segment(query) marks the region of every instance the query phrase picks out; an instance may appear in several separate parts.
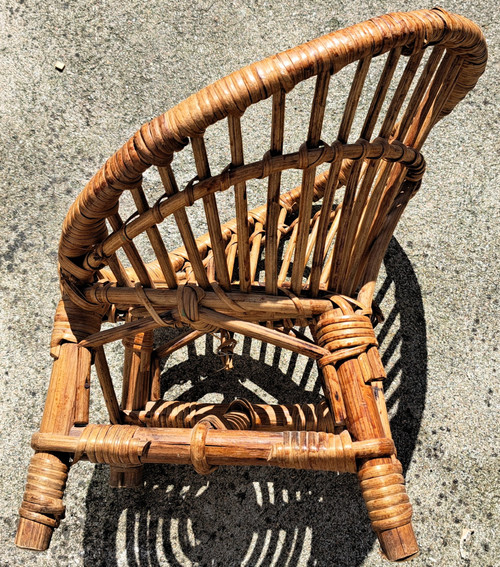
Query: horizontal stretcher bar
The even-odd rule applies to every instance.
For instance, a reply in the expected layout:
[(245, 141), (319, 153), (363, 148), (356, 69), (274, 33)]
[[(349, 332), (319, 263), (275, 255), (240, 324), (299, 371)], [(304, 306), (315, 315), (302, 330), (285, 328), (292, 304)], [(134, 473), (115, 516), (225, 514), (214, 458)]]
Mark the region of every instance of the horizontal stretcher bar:
[[(205, 291), (205, 295), (200, 301), (200, 305), (224, 313), (232, 313), (236, 315), (247, 314), (254, 314), (257, 318), (261, 316), (266, 320), (275, 319), (304, 317), (312, 317), (332, 308), (332, 302), (327, 298), (314, 298), (300, 297), (301, 311), (297, 310), (297, 305), (291, 298), (284, 296), (272, 296), (257, 292), (249, 294), (238, 291), (225, 291), (224, 294), (229, 301), (225, 300), (212, 291)], [(84, 289), (83, 292), (86, 300), (96, 304), (111, 304), (142, 307), (143, 303), (139, 294), (135, 288), (129, 287), (117, 287), (104, 283), (97, 283)], [(178, 302), (178, 293), (176, 289), (160, 288), (145, 288), (144, 291), (152, 304), (160, 309), (172, 309), (176, 307)], [(232, 302), (237, 305), (231, 307)]]
[(393, 440), (384, 438), (352, 442), (349, 433), (345, 430), (339, 435), (325, 433), (298, 431), (272, 432), (213, 429), (208, 423), (201, 422), (193, 429), (161, 428), (147, 428), (123, 425), (93, 425), (82, 428), (74, 427), (68, 435), (37, 433), (32, 437), (32, 447), (38, 451), (78, 453), (78, 459), (85, 456), (92, 462), (100, 462), (120, 466), (135, 466), (146, 463), (195, 464), (194, 457), (201, 454), (209, 466), (224, 465), (253, 465), (349, 472), (356, 472), (356, 459), (376, 458), (395, 454)]
[(124, 412), (126, 422), (135, 425), (140, 424), (150, 427), (191, 428), (203, 418), (212, 415), (221, 418), (229, 411), (238, 411), (247, 415), (248, 423), (248, 429), (263, 431), (306, 430), (334, 433), (334, 423), (327, 402), (323, 400), (315, 404), (251, 404), (245, 400), (246, 409), (242, 408), (236, 408), (232, 405), (227, 403), (218, 404), (159, 400), (147, 402), (144, 410), (138, 411), (130, 410)]

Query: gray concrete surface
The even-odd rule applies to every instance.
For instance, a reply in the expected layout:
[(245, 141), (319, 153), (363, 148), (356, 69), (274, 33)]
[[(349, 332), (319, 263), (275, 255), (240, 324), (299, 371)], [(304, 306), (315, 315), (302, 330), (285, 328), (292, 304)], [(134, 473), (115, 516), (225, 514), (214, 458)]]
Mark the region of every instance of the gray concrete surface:
[[(58, 237), (64, 214), (88, 178), (140, 125), (208, 83), (241, 66), (324, 33), (388, 11), (432, 7), (433, 2), (383, 1), (360, 2), (295, 0), (242, 2), (205, 1), (147, 2), (110, 0), (94, 2), (44, 2), (3, 0), (0, 18), (1, 151), (0, 250), (1, 288), (1, 430), (0, 565), (149, 566), (169, 565), (232, 566), (374, 566), (383, 564), (353, 478), (322, 473), (247, 469), (222, 469), (208, 478), (198, 477), (189, 467), (150, 467), (145, 476), (145, 490), (114, 492), (108, 489), (106, 468), (82, 463), (72, 471), (66, 495), (67, 517), (55, 534), (50, 550), (39, 554), (15, 549), (13, 541), (29, 456), (31, 434), (39, 425), (50, 369), (48, 342), (58, 291), (56, 267)], [(388, 318), (379, 333), (391, 379), (389, 397), (394, 431), (414, 508), (414, 523), (422, 553), (413, 566), (492, 566), (500, 564), (498, 517), (498, 221), (498, 75), (500, 71), (498, 5), (494, 0), (470, 2), (441, 0), (444, 8), (466, 15), (482, 26), (490, 45), (489, 67), (478, 85), (453, 114), (436, 128), (425, 149), (429, 169), (419, 195), (412, 201), (390, 247), (380, 281), (379, 299)], [(222, 378), (228, 382), (228, 395), (287, 402), (318, 399), (316, 371), (304, 361), (273, 349), (261, 350), (255, 342), (239, 340), (235, 370), (225, 377), (218, 373), (215, 355), (202, 362), (201, 355), (212, 347), (203, 340), (169, 360), (171, 395), (215, 400), (216, 382)], [(211, 141), (216, 161), (223, 161), (222, 131), (216, 129)], [(105, 419), (97, 388), (93, 393), (93, 419)], [(474, 531), (463, 548), (467, 558), (461, 557), (460, 540), (464, 530)], [(120, 374), (118, 355), (112, 352), (113, 374)], [(189, 163), (181, 162), (181, 176), (190, 177)], [(61, 74), (54, 67), (59, 59), (67, 65)], [(305, 107), (297, 102), (297, 120)], [(339, 90), (348, 79), (339, 77)]]

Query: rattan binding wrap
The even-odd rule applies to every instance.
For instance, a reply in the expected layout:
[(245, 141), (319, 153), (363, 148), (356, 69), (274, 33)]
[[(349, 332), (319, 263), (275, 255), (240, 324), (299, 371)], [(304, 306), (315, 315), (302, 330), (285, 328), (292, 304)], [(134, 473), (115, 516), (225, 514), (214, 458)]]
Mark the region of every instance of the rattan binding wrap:
[[(108, 160), (84, 188), (64, 220), (58, 253), (62, 296), (55, 318), (51, 344), (54, 366), (40, 431), (33, 436), (34, 456), (30, 466), (16, 542), (21, 547), (45, 550), (64, 513), (63, 493), (69, 467), (81, 460), (110, 464), (112, 486), (140, 485), (142, 467), (148, 463), (191, 464), (199, 474), (210, 474), (223, 465), (255, 465), (357, 473), (370, 521), (389, 560), (407, 559), (419, 552), (411, 524), (412, 510), (392, 438), (381, 383), (386, 378), (373, 327), (377, 318), (372, 302), (378, 272), (390, 238), (407, 204), (419, 189), (426, 167), (423, 146), (432, 128), (463, 99), (484, 71), (487, 56), (484, 38), (478, 27), (467, 19), (438, 8), (407, 13), (393, 13), (327, 35), (254, 64), (217, 81), (146, 124)], [(222, 368), (230, 368), (237, 333), (316, 359), (325, 398), (314, 404), (253, 404), (244, 399), (217, 405), (161, 399), (160, 360), (208, 333), (216, 335)], [(242, 132), (246, 108), (270, 97), (272, 109), (269, 146), (256, 161), (246, 163)], [(284, 152), (288, 94), (299, 82), (314, 81), (307, 135), (293, 151)], [(350, 64), (356, 66), (335, 139), (322, 140), (330, 85), (339, 71)], [(230, 163), (212, 174), (205, 134), (212, 124), (226, 120)], [(90, 367), (94, 366), (109, 414), (110, 424), (89, 424)], [(122, 340), (124, 351), (122, 399), (118, 401), (103, 346)], [(177, 184), (175, 154), (190, 151), (196, 167), (184, 188)], [(157, 166), (164, 194), (151, 204), (142, 177), (150, 166)], [(221, 224), (216, 194), (234, 192), (235, 219)], [(159, 226), (166, 218), (174, 220), (183, 245), (169, 251)], [(197, 234), (185, 209), (202, 203), (208, 233)], [(247, 183), (257, 181), (263, 186), (262, 206), (247, 210)], [(374, 90), (366, 94), (365, 83), (374, 58), (385, 60)], [(159, 346), (153, 332), (162, 326), (181, 329), (174, 338)], [(303, 179), (298, 187), (284, 187), (283, 172), (299, 170)], [(136, 211), (125, 218), (120, 197), (129, 191)], [(145, 263), (139, 237), (145, 236), (156, 257)], [(362, 98), (368, 99), (360, 130), (355, 120)], [(101, 331), (103, 321), (116, 324)], [(298, 327), (309, 327), (310, 339)]]

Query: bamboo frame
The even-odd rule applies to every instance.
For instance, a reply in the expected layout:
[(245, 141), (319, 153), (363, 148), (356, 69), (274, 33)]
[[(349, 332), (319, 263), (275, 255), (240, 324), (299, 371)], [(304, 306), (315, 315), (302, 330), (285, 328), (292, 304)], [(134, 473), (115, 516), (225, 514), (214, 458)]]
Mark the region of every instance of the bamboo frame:
[[(410, 198), (419, 188), (426, 167), (421, 149), (435, 123), (450, 112), (475, 84), (486, 64), (486, 46), (480, 29), (467, 19), (438, 9), (386, 15), (328, 35), (245, 68), (209, 86), (143, 127), (107, 161), (78, 197), (65, 219), (58, 251), (63, 298), (56, 313), (51, 349), (55, 360), (40, 431), (33, 438), (34, 455), (31, 461), (16, 542), (21, 547), (45, 550), (64, 512), (62, 501), (69, 463), (83, 459), (110, 464), (112, 486), (139, 485), (143, 465), (150, 462), (191, 463), (200, 474), (209, 474), (216, 466), (238, 464), (356, 472), (372, 526), (388, 559), (405, 560), (419, 552), (411, 523), (412, 512), (392, 439), (382, 387), (384, 374), (370, 317), (375, 282), (388, 242)], [(228, 404), (202, 404), (160, 400), (160, 360), (204, 335), (220, 331), (224, 360), (230, 359), (234, 332), (310, 357), (318, 362), (325, 398), (317, 404), (267, 405), (238, 400)], [(286, 94), (303, 80), (316, 80), (306, 140), (295, 151), (284, 153)], [(269, 150), (254, 163), (245, 163), (242, 127), (247, 107), (272, 96)], [(321, 140), (329, 87), (338, 71), (352, 62), (357, 65), (335, 141), (330, 144)], [(212, 175), (204, 135), (207, 128), (226, 117), (231, 161), (222, 171)], [(90, 367), (94, 361), (111, 425), (89, 424)], [(374, 57), (387, 56), (355, 142), (350, 141), (361, 99), (367, 96), (365, 84)], [(122, 403), (118, 403), (103, 344), (124, 340)], [(196, 168), (192, 181), (180, 190), (176, 181), (174, 155), (190, 144)], [(152, 165), (157, 167), (166, 194), (150, 207), (142, 186), (142, 173)], [(171, 215), (176, 223), (184, 246), (168, 252), (157, 225)], [(221, 226), (215, 193), (234, 189), (236, 218)], [(267, 202), (249, 212), (246, 199), (247, 181), (265, 178)], [(203, 205), (209, 233), (197, 236), (186, 210), (200, 199)], [(184, 328), (178, 336), (153, 349), (154, 330), (162, 326)], [(130, 190), (137, 210), (125, 223), (119, 214), (120, 194)], [(146, 264), (134, 239), (145, 231), (157, 260)], [(301, 186), (288, 191), (282, 189), (282, 171), (302, 169)], [(408, 58), (384, 117), (381, 111), (399, 63)], [(121, 319), (125, 323), (100, 331), (101, 322)], [(292, 328), (308, 324), (313, 340)], [(125, 269), (119, 257), (121, 249), (132, 266)], [(333, 204), (342, 185), (346, 188), (341, 203)], [(420, 65), (427, 48), (433, 49), (424, 66)], [(320, 165), (329, 163), (328, 170), (316, 176)], [(313, 203), (321, 201), (320, 211), (313, 215)], [(372, 137), (379, 120), (381, 125), (377, 138)], [(264, 272), (257, 274), (264, 253)]]

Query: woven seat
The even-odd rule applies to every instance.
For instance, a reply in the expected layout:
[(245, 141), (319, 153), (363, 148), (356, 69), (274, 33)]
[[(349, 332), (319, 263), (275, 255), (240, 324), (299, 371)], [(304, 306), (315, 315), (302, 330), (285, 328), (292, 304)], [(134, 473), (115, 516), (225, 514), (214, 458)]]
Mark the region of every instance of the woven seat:
[[(391, 433), (383, 392), (384, 371), (374, 331), (378, 313), (372, 303), (376, 280), (388, 243), (407, 204), (419, 189), (426, 165), (422, 147), (431, 130), (474, 87), (486, 64), (486, 46), (480, 29), (467, 19), (438, 9), (390, 14), (322, 37), (249, 66), (209, 86), (143, 126), (91, 179), (65, 217), (59, 249), (59, 268), (62, 296), (57, 309), (51, 343), (54, 365), (40, 431), (33, 436), (34, 455), (31, 460), (16, 540), (17, 546), (45, 550), (65, 511), (62, 499), (69, 467), (81, 459), (110, 465), (112, 486), (138, 486), (146, 463), (192, 464), (199, 474), (208, 474), (221, 465), (254, 465), (357, 473), (371, 523), (388, 560), (402, 560), (419, 552), (411, 523), (412, 511)], [(209, 332), (220, 338), (219, 353), (226, 368), (231, 366), (234, 343), (240, 334), (317, 360), (324, 396), (314, 404), (265, 405), (238, 399), (224, 405), (161, 399), (160, 360)], [(245, 110), (270, 98), (269, 143), (257, 160), (245, 161)], [(294, 117), (286, 103), (298, 83), (312, 84), (307, 134), (295, 148), (286, 144), (286, 121)], [(353, 67), (351, 87), (345, 94), (333, 141), (322, 139), (333, 114), (328, 93), (337, 88), (335, 75), (348, 66)], [(212, 172), (206, 132), (221, 120), (227, 125), (227, 163)], [(95, 367), (111, 423), (89, 424), (90, 367)], [(123, 342), (124, 354), (121, 405), (117, 399), (105, 353), (105, 344)], [(156, 166), (165, 193), (151, 201), (145, 170)], [(178, 182), (178, 154), (190, 154), (195, 166), (186, 185)], [(221, 224), (220, 193), (232, 198), (236, 218)], [(165, 326), (178, 329), (174, 338), (161, 345), (155, 331)], [(182, 246), (171, 250), (164, 225), (175, 226)], [(260, 188), (260, 205), (250, 209), (246, 199), (250, 185)], [(286, 186), (287, 173), (299, 171), (302, 179), (298, 187)], [(203, 213), (204, 223), (190, 221), (191, 209)], [(220, 392), (226, 389), (220, 372)]]

